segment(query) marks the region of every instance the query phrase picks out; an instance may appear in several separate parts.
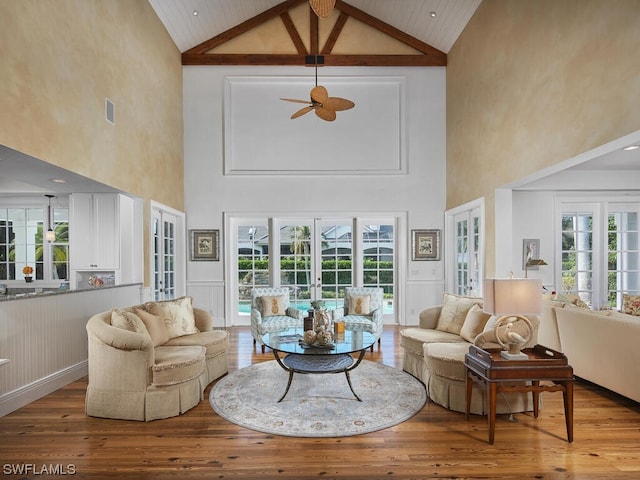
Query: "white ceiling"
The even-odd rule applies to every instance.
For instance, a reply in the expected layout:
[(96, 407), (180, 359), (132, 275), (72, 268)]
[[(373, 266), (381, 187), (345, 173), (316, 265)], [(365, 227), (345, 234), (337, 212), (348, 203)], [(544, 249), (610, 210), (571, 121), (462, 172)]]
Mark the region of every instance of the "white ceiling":
[[(347, 0), (346, 3), (363, 11), (446, 53), (450, 50), (480, 4), (482, 0)], [(282, 2), (282, 0), (148, 0), (181, 52), (185, 51), (249, 19)], [(430, 12), (435, 12), (437, 16), (431, 17)], [(198, 11), (197, 17), (192, 13)]]

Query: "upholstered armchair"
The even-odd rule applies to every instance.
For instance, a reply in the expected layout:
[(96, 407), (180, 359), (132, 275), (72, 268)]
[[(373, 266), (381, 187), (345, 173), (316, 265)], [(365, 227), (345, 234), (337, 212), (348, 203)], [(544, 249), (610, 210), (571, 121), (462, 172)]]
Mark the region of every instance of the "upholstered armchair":
[(358, 331), (365, 331), (373, 333), (380, 344), (380, 339), (383, 329), (383, 289), (376, 287), (346, 287), (343, 308), (339, 308), (333, 311), (333, 317), (334, 321), (344, 321), (347, 329)]
[(265, 347), (262, 341), (262, 336), (267, 333), (294, 327), (303, 327), (303, 312), (294, 308), (290, 308), (290, 289), (285, 287), (279, 288), (272, 287), (266, 288), (253, 287), (251, 294), (251, 332), (254, 339), (254, 345), (259, 343), (264, 354)]

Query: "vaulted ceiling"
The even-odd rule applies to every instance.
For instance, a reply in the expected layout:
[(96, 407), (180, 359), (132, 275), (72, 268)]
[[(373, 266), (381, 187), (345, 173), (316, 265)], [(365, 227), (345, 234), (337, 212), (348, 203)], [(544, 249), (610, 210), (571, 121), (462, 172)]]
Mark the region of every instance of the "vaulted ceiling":
[(446, 66), (446, 56), (482, 0), (336, 0), (335, 9), (327, 19), (320, 19), (312, 13), (307, 0), (148, 0), (183, 55), (183, 65), (305, 65), (305, 55), (322, 54), (325, 65), (390, 66)]

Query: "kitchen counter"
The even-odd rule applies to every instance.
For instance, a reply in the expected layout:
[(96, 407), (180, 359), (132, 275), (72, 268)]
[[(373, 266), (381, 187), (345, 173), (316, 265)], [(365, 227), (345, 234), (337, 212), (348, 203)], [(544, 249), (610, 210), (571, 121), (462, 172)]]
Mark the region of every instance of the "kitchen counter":
[(0, 302), (6, 301), (30, 299), (55, 295), (70, 294), (89, 291), (104, 290), (123, 287), (134, 286), (142, 286), (138, 283), (133, 283), (131, 284), (123, 284), (110, 286), (94, 287), (89, 287), (75, 290), (43, 287), (30, 287), (26, 288), (22, 287), (15, 288), (11, 288), (8, 290), (20, 290), (20, 292), (0, 295)]

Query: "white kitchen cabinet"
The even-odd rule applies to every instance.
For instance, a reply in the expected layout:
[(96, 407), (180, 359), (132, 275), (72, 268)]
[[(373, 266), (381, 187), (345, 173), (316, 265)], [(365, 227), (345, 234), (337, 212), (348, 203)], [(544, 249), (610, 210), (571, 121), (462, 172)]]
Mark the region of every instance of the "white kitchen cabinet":
[(120, 221), (120, 194), (70, 194), (69, 206), (70, 210), (70, 256), (71, 270), (118, 270), (120, 266), (120, 250), (121, 246)]

